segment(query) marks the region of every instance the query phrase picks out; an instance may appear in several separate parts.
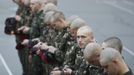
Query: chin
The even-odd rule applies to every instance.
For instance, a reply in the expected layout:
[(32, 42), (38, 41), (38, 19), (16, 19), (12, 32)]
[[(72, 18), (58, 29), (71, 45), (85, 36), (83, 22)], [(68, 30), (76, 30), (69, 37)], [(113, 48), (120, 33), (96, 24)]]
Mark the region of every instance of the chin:
[(85, 48), (83, 46), (79, 45), (80, 48)]

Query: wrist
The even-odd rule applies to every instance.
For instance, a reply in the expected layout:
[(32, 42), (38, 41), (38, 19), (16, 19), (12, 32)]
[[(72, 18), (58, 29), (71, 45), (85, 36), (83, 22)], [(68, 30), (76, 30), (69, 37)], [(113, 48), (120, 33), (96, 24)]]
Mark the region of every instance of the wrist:
[(61, 75), (65, 75), (64, 72), (64, 70), (62, 70), (60, 74)]

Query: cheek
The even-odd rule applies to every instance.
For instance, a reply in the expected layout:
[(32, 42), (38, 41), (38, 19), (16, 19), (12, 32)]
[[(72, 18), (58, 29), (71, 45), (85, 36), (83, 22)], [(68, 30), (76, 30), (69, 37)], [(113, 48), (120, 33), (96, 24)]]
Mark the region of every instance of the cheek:
[(73, 33), (75, 37), (77, 35), (77, 31), (75, 31)]
[(35, 5), (31, 5), (30, 7), (33, 11), (34, 6)]
[(114, 66), (116, 67), (113, 68), (113, 72), (115, 72), (115, 75), (117, 75), (119, 71), (119, 69), (115, 64)]
[(88, 40), (90, 43), (94, 41), (93, 40), (92, 38), (88, 38), (87, 42)]
[(82, 41), (85, 45), (91, 42), (90, 41), (88, 38), (84, 38), (83, 40), (82, 38)]
[(78, 37), (76, 40), (78, 44)]
[(39, 7), (40, 6), (36, 5), (34, 7), (35, 10), (39, 9)]
[(108, 68), (109, 75), (117, 75), (117, 70), (115, 66), (114, 65)]
[(62, 25), (58, 24), (57, 23), (56, 27), (62, 27)]
[(80, 38), (77, 38), (77, 43), (78, 43), (82, 40)]

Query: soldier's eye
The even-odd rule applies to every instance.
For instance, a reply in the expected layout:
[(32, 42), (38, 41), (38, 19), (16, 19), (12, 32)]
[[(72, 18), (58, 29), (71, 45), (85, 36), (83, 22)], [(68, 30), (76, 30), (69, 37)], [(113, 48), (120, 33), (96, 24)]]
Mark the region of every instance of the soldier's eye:
[(80, 36), (77, 36), (77, 38), (80, 38)]
[(81, 38), (86, 38), (86, 36), (81, 36)]
[(104, 66), (103, 66), (106, 70), (108, 67), (108, 65)]
[(34, 5), (34, 3), (30, 3), (30, 5)]
[(56, 24), (53, 24), (54, 27)]

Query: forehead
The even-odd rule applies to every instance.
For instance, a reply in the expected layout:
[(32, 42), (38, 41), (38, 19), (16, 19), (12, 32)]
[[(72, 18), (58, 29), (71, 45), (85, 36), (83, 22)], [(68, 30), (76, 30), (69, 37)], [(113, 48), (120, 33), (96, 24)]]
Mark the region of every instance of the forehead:
[(70, 31), (77, 32), (78, 28), (70, 28)]
[(107, 66), (107, 63), (102, 59), (100, 59), (100, 62), (101, 66)]
[(37, 0), (30, 0), (30, 3), (37, 3), (39, 1)]
[(112, 66), (112, 63), (115, 63), (112, 61), (100, 58), (100, 62), (101, 66), (105, 67), (106, 66)]
[(80, 30), (78, 31), (77, 32), (77, 36), (90, 36), (91, 32), (90, 32), (86, 30)]

